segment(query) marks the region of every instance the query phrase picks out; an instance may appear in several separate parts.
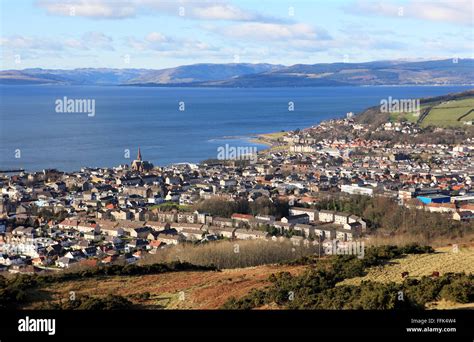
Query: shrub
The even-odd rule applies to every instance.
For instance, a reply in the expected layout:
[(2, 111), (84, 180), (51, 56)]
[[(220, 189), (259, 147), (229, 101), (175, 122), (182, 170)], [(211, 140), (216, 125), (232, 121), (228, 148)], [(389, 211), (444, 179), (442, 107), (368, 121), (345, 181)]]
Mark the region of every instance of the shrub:
[[(8, 280), (3, 277), (0, 278), (0, 308), (15, 308), (22, 303), (28, 300), (28, 291), (45, 285), (80, 279), (102, 276), (131, 276), (193, 270), (194, 271), (214, 271), (218, 269), (214, 266), (200, 266), (185, 262), (174, 261), (174, 262), (158, 264), (152, 264), (141, 266), (133, 264), (123, 266), (119, 265), (103, 266), (75, 272), (64, 272), (52, 275), (40, 275), (36, 274), (30, 275), (18, 275)], [(88, 308), (93, 306), (102, 305), (106, 309), (120, 304), (117, 298), (109, 297), (106, 302), (102, 302), (97, 299), (92, 299), (86, 304)], [(83, 302), (68, 301), (66, 308), (71, 309), (78, 308)], [(52, 305), (56, 308), (64, 308), (61, 305), (57, 306)]]
[(420, 306), (424, 306), (428, 302), (434, 301), (438, 299), (439, 293), (443, 287), (443, 286), (449, 279), (444, 277), (438, 278), (432, 278), (424, 276), (420, 280), (414, 279), (407, 279), (403, 282), (402, 287), (405, 295), (413, 302)]
[(68, 300), (64, 302), (54, 302), (46, 304), (42, 309), (51, 310), (51, 309), (56, 310), (122, 310), (131, 309), (133, 305), (130, 301), (123, 297), (122, 296), (109, 294), (109, 295), (102, 297), (94, 297), (84, 296), (80, 298), (73, 300)]
[(470, 278), (464, 275), (456, 279), (451, 282), (443, 287), (441, 291), (440, 296), (444, 299), (460, 303), (467, 303), (474, 302), (474, 280), (472, 276)]
[(81, 302), (77, 309), (82, 310), (123, 310), (132, 308), (132, 303), (124, 297), (116, 295), (109, 295), (103, 298), (87, 298)]
[[(309, 264), (310, 268), (299, 276), (293, 276), (287, 272), (270, 276), (271, 286), (265, 289), (254, 292), (240, 299), (233, 298), (224, 305), (225, 308), (243, 308), (248, 309), (272, 303), (288, 309), (362, 309), (366, 310), (381, 309), (401, 309), (408, 308), (423, 309), (427, 302), (437, 300), (441, 297), (464, 303), (474, 301), (474, 276), (462, 274), (448, 274), (438, 278), (423, 277), (419, 280), (415, 279), (406, 279), (403, 284), (368, 282), (362, 282), (359, 286), (337, 285), (342, 280), (363, 275), (367, 267), (378, 265), (406, 253), (432, 253), (432, 248), (412, 245), (404, 248), (393, 246), (385, 246), (368, 248), (365, 259), (359, 259), (354, 256), (333, 256), (321, 259), (317, 259), (310, 257), (303, 257), (292, 263), (298, 264), (302, 263)], [(398, 298), (401, 290), (404, 298)], [(289, 293), (293, 294), (291, 299)]]
[(404, 254), (422, 254), (433, 253), (436, 251), (430, 246), (420, 246), (417, 244), (413, 244), (415, 243), (411, 244), (410, 244), (403, 247), (400, 247), (400, 251)]
[(148, 300), (151, 296), (149, 292), (143, 292), (141, 293), (137, 293), (130, 295), (130, 298), (140, 301), (144, 301)]

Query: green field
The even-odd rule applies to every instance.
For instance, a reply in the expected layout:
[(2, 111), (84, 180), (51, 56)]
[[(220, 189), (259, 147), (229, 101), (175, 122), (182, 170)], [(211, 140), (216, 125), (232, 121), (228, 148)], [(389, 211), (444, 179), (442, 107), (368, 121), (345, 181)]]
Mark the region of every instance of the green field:
[[(428, 102), (421, 105), (420, 113), (424, 113), (427, 108), (429, 111), (427, 115), (423, 117), (419, 116), (414, 113), (392, 113), (390, 117), (391, 122), (404, 119), (410, 122), (417, 122), (423, 127), (431, 126), (444, 127), (461, 127), (465, 125), (465, 123), (474, 120), (474, 96), (457, 100), (453, 100), (440, 102)], [(421, 119), (421, 122), (418, 122)]]
[(463, 118), (463, 121), (474, 121), (474, 111), (471, 112), (471, 113)]
[(443, 102), (432, 107), (429, 113), (424, 119), (421, 124), (423, 126), (429, 126), (429, 125), (446, 127), (447, 126), (460, 126), (464, 125), (464, 122), (471, 121), (474, 119), (474, 115), (472, 111), (468, 116), (464, 116), (465, 114), (474, 109), (474, 98), (467, 98), (463, 99)]
[[(390, 121), (395, 122), (404, 119), (410, 122), (416, 123), (418, 121), (419, 117), (420, 116), (414, 113), (391, 113), (390, 117)], [(420, 113), (421, 113), (428, 107), (425, 105), (421, 105), (420, 108)]]

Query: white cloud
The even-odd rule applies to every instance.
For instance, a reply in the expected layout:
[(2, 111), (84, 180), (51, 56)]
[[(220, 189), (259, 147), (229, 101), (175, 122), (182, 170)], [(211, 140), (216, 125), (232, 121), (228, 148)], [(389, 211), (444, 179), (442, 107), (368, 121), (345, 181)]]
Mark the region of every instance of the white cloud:
[(244, 21), (253, 20), (257, 19), (257, 15), (243, 10), (234, 6), (227, 4), (214, 4), (216, 5), (205, 6), (201, 6), (191, 7), (191, 16), (196, 18), (210, 20), (223, 20)]
[(132, 17), (136, 15), (136, 6), (131, 2), (126, 0), (124, 1), (119, 0), (117, 1), (89, 0), (68, 0), (64, 1), (50, 0), (39, 0), (37, 3), (38, 6), (46, 9), (49, 14), (61, 16), (75, 16), (95, 18), (109, 18), (116, 19)]
[(64, 45), (56, 40), (46, 39), (42, 38), (25, 36), (21, 35), (12, 35), (14, 36), (2, 37), (0, 40), (0, 47), (13, 50), (62, 50)]
[(357, 0), (353, 5), (343, 7), (349, 12), (360, 15), (376, 15), (392, 17), (406, 18), (410, 18), (466, 25), (473, 25), (473, 20), (474, 2), (470, 0), (411, 0), (407, 2), (390, 3), (382, 1)]
[(150, 32), (145, 38), (145, 40), (152, 43), (159, 42), (165, 42), (169, 40), (167, 37), (160, 33), (156, 32)]
[(158, 32), (151, 32), (142, 39), (130, 36), (125, 38), (125, 45), (128, 47), (136, 50), (145, 51), (185, 51), (190, 55), (197, 51), (216, 50), (216, 48), (202, 41), (193, 39), (186, 39), (171, 37)]
[(34, 36), (30, 36), (16, 35), (7, 37), (3, 37), (0, 41), (0, 45), (5, 48), (8, 49), (20, 51), (29, 51), (33, 50), (42, 51), (56, 51), (68, 49), (85, 50), (97, 49), (98, 50), (115, 50), (112, 44), (113, 39), (102, 33), (93, 31), (95, 32), (87, 32), (78, 38), (72, 37), (62, 38), (41, 38)]
[(229, 37), (238, 38), (243, 38), (253, 40), (260, 40), (264, 41), (271, 40), (321, 40), (326, 40), (330, 39), (329, 33), (322, 29), (316, 29), (310, 25), (301, 23), (295, 24), (260, 23), (244, 23), (240, 24), (232, 25), (216, 31), (217, 33), (221, 33)]
[(440, 0), (437, 2), (428, 2), (414, 1), (408, 9), (410, 15), (418, 18), (436, 21), (440, 21), (456, 23), (460, 23), (472, 26), (474, 17), (474, 2), (471, 0)]
[(88, 46), (94, 48), (96, 48), (108, 50), (112, 50), (114, 49), (112, 45), (113, 39), (110, 37), (101, 32), (93, 31), (92, 32), (88, 32), (83, 35), (81, 39), (83, 45)]
[(75, 16), (78, 16), (99, 19), (120, 19), (134, 17), (139, 15), (162, 14), (194, 19), (207, 20), (252, 21), (282, 21), (272, 17), (267, 17), (258, 13), (246, 10), (230, 4), (223, 0), (213, 0), (203, 1), (189, 0), (171, 1), (149, 0), (42, 0), (38, 0), (37, 5), (46, 10), (50, 15), (71, 16), (73, 11)]

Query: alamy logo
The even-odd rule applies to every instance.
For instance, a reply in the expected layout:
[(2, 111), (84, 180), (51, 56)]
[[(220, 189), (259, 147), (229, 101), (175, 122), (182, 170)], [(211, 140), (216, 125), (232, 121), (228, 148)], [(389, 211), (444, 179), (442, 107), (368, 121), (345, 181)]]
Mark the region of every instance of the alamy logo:
[(65, 96), (61, 99), (57, 99), (55, 102), (56, 107), (55, 108), (56, 113), (86, 113), (90, 117), (95, 116), (95, 99), (70, 99)]
[(231, 146), (227, 143), (225, 146), (221, 146), (216, 149), (218, 153), (217, 158), (219, 160), (248, 160), (252, 164), (257, 163), (257, 148), (252, 146), (242, 147), (243, 146), (237, 147)]
[(336, 240), (331, 240), (325, 247), (324, 251), (326, 255), (355, 255), (360, 259), (364, 258), (365, 254), (365, 243), (363, 242), (353, 241), (341, 243), (340, 241)]
[(18, 332), (46, 332), (50, 335), (55, 335), (55, 319), (43, 319), (29, 318), (29, 316), (24, 317), (26, 318), (18, 320)]
[(382, 99), (380, 102), (380, 111), (383, 113), (413, 113), (419, 115), (420, 111), (420, 99), (393, 99), (391, 96), (386, 99)]

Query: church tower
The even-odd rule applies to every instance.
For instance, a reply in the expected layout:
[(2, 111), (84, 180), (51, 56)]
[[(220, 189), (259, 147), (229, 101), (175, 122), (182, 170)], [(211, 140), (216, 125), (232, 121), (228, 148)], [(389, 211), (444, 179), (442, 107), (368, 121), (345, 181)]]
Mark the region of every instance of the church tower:
[(140, 173), (149, 171), (150, 170), (153, 168), (153, 165), (147, 161), (142, 160), (142, 157), (140, 148), (139, 146), (136, 160), (133, 161), (131, 166), (133, 171), (140, 172)]
[(140, 150), (140, 146), (138, 149), (137, 159), (135, 160), (142, 161), (141, 151)]

